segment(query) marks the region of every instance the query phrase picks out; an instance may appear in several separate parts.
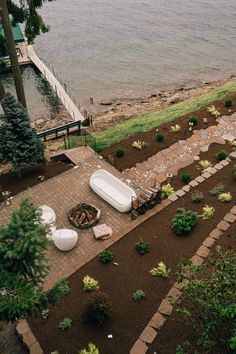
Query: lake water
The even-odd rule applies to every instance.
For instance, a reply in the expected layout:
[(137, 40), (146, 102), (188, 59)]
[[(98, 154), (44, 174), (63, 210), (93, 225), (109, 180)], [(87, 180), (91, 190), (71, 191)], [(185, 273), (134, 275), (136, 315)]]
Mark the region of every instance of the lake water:
[(51, 62), (61, 77), (71, 88), (83, 104), (91, 95), (95, 99), (109, 98), (116, 96), (136, 96), (146, 93), (153, 92), (157, 89), (179, 85), (195, 80), (201, 80), (205, 81), (223, 78), (236, 72), (236, 0), (80, 0), (58, 0), (53, 2), (46, 3), (41, 10), (43, 17), (51, 27), (51, 31), (37, 38), (35, 45), (39, 52), (47, 61)]

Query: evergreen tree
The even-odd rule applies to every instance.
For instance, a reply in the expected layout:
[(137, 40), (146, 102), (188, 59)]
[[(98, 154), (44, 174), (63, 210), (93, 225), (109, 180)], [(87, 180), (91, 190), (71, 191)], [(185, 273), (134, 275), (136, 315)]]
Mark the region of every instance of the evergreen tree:
[(48, 230), (47, 226), (40, 224), (40, 213), (39, 209), (31, 204), (29, 200), (25, 199), (21, 201), (19, 208), (13, 211), (8, 225), (4, 227), (0, 227), (0, 321), (13, 322), (47, 306), (49, 302), (54, 303), (58, 301), (59, 297), (69, 292), (68, 283), (64, 280), (59, 281), (53, 288), (46, 292), (43, 289), (43, 282), (49, 270), (49, 265), (45, 253), (47, 247), (51, 242), (47, 240), (46, 235)]
[(1, 102), (3, 107), (5, 114), (0, 117), (1, 121), (0, 130), (0, 152), (2, 159), (6, 160), (12, 163), (14, 169), (20, 176), (22, 168), (23, 168), (29, 165), (45, 162), (44, 153), (44, 143), (37, 138), (35, 129), (31, 128), (29, 118), (26, 110), (11, 94), (7, 94)]

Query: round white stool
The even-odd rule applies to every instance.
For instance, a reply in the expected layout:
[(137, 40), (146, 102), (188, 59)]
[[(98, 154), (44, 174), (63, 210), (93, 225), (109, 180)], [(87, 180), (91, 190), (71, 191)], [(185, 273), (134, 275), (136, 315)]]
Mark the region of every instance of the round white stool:
[(56, 215), (53, 209), (46, 205), (42, 205), (38, 208), (42, 211), (41, 218), (41, 222), (44, 224), (50, 224), (55, 223), (56, 219)]
[(57, 248), (62, 251), (68, 251), (75, 247), (76, 244), (78, 239), (78, 233), (75, 231), (71, 229), (58, 229), (52, 233), (52, 240)]

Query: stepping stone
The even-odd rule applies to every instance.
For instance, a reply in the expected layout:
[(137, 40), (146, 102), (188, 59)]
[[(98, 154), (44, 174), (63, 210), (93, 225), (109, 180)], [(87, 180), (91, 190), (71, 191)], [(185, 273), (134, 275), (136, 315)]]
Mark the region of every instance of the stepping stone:
[(190, 187), (191, 186), (187, 185), (183, 187), (182, 186), (182, 190), (185, 192), (189, 192), (190, 191)]
[(227, 222), (222, 220), (221, 222), (217, 224), (217, 228), (220, 230), (225, 231), (230, 227), (230, 224)]
[(188, 184), (192, 187), (196, 187), (199, 183), (195, 180), (192, 181)]
[(232, 207), (232, 209), (230, 210), (230, 214), (231, 213), (235, 215), (236, 215), (236, 206)]
[(211, 174), (212, 175), (216, 173), (217, 171), (218, 170), (213, 167), (211, 167), (207, 169), (207, 172)]
[(203, 243), (203, 245), (209, 248), (212, 247), (215, 242), (215, 239), (211, 237), (207, 237)]
[(203, 146), (200, 150), (202, 152), (207, 152), (209, 148), (208, 144), (207, 146)]
[(195, 181), (199, 183), (205, 182), (204, 181), (205, 179), (201, 176), (199, 176), (195, 178)]
[(231, 152), (229, 156), (233, 159), (236, 159), (236, 151), (232, 151), (234, 152)]
[(219, 163), (215, 165), (214, 164), (214, 168), (218, 170), (221, 170), (224, 166)]
[(200, 159), (200, 157), (198, 156), (194, 156), (194, 161), (199, 161)]
[(143, 331), (140, 336), (140, 339), (145, 342), (150, 344), (151, 342), (152, 344), (157, 335), (157, 333), (152, 327), (148, 326), (143, 330)]
[(44, 353), (38, 342), (36, 342), (32, 345), (31, 345), (29, 349), (30, 349), (30, 354), (44, 354)]
[(211, 175), (209, 172), (204, 172), (201, 176), (205, 179), (209, 178)]
[(217, 228), (216, 228), (208, 235), (211, 237), (215, 239), (219, 239), (223, 234), (224, 233)]
[(178, 198), (179, 197), (175, 194), (173, 194), (169, 196), (168, 199), (172, 202), (176, 201)]
[(229, 161), (225, 160), (223, 160), (219, 163), (223, 166), (227, 166), (229, 163)]
[(167, 298), (163, 300), (160, 305), (158, 309), (158, 311), (162, 314), (169, 316), (172, 312), (173, 311), (173, 307), (168, 299)]
[(201, 257), (205, 258), (209, 255), (210, 251), (207, 247), (203, 246), (199, 246), (201, 247), (198, 249), (196, 254)]
[(177, 191), (176, 192), (175, 194), (179, 197), (181, 197), (185, 195), (185, 191), (181, 189)]
[(193, 265), (198, 266), (202, 264), (204, 260), (203, 259), (203, 258), (197, 255), (194, 255), (191, 259)]
[(181, 296), (182, 292), (174, 286), (173, 286), (169, 292), (168, 291), (167, 298), (170, 299), (171, 301), (175, 301)]
[(135, 342), (135, 343), (131, 350), (130, 349), (130, 354), (145, 354), (147, 352), (148, 348), (146, 344), (139, 339)]
[(235, 215), (231, 213), (227, 213), (224, 218), (224, 222), (225, 221), (229, 223), (234, 223), (236, 220), (236, 215)]
[(165, 324), (166, 320), (166, 319), (161, 313), (157, 312), (156, 312), (151, 319), (148, 325), (154, 328), (159, 329)]

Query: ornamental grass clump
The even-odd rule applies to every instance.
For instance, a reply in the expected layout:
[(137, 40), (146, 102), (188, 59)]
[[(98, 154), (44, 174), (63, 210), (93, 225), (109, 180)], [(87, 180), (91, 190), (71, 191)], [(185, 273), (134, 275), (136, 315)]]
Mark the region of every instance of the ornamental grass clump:
[(226, 193), (222, 193), (218, 195), (218, 200), (222, 202), (230, 202), (232, 199), (232, 195), (228, 192)]
[(155, 276), (164, 277), (162, 278), (167, 278), (170, 272), (170, 269), (167, 269), (166, 265), (161, 261), (157, 266), (158, 267), (154, 267), (149, 271), (151, 275)]
[(198, 191), (194, 192), (191, 194), (191, 199), (193, 203), (200, 203), (204, 198), (203, 193)]
[(93, 291), (99, 288), (99, 284), (98, 281), (97, 281), (88, 275), (83, 278), (83, 287), (84, 291)]
[(189, 210), (187, 210), (183, 208), (178, 208), (175, 216), (172, 221), (172, 228), (177, 235), (185, 235), (189, 233), (192, 229), (196, 222), (198, 217), (196, 212)]
[(214, 207), (211, 207), (207, 205), (205, 205), (202, 209), (202, 214), (198, 216), (201, 217), (202, 217), (203, 220), (207, 220), (213, 217), (215, 213), (215, 211)]
[(171, 195), (175, 192), (173, 187), (172, 187), (170, 183), (164, 185), (162, 185), (161, 188), (162, 197), (167, 197)]
[(217, 184), (210, 192), (213, 196), (217, 196), (222, 193), (224, 192), (225, 188), (223, 184), (221, 183)]
[(210, 161), (206, 160), (203, 160), (199, 161), (199, 166), (202, 170), (206, 170), (208, 168), (212, 167), (212, 163)]
[(227, 158), (228, 156), (228, 155), (227, 151), (223, 150), (222, 150), (218, 152), (217, 151), (216, 158), (221, 161)]

